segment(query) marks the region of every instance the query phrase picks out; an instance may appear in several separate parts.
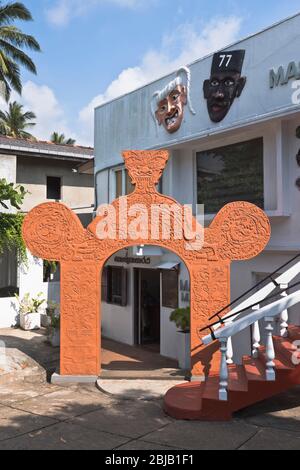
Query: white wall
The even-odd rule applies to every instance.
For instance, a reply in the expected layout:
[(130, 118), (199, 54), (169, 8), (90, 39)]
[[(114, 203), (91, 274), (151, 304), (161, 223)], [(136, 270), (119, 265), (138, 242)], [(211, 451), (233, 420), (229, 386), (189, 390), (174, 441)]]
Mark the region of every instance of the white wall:
[(9, 328), (15, 326), (18, 322), (18, 309), (16, 300), (13, 298), (0, 298), (0, 328)]
[[(8, 183), (16, 183), (16, 169), (17, 161), (16, 156), (10, 155), (0, 154), (0, 179), (6, 179)], [(13, 208), (8, 204), (9, 209), (7, 210), (2, 207), (1, 208), (1, 212), (16, 212), (16, 209)]]
[[(134, 345), (134, 302), (133, 291), (134, 287), (133, 276), (133, 270), (129, 268), (128, 271), (128, 302), (126, 307), (123, 307), (102, 302), (102, 336), (130, 345)], [(117, 265), (110, 261), (109, 265)]]
[[(43, 261), (34, 257), (28, 252), (28, 261), (27, 265), (22, 265), (19, 269), (19, 280), (20, 298), (22, 299), (26, 293), (29, 293), (31, 297), (36, 297), (39, 293), (43, 293), (43, 298), (47, 301), (52, 301), (59, 304), (60, 300), (60, 283), (43, 283)], [(18, 309), (17, 304), (13, 297), (0, 299), (0, 328), (6, 328), (18, 324)]]

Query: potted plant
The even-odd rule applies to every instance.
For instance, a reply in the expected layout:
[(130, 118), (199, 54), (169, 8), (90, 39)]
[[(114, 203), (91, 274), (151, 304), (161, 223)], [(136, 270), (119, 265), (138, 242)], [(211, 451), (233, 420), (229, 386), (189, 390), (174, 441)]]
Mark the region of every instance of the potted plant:
[(58, 314), (54, 313), (51, 317), (51, 324), (48, 328), (48, 339), (50, 343), (53, 347), (59, 347), (60, 345), (60, 317)]
[(23, 330), (28, 331), (39, 329), (41, 328), (41, 307), (45, 302), (45, 300), (42, 293), (39, 293), (36, 298), (31, 298), (29, 293), (26, 293), (22, 300), (18, 295), (15, 296), (19, 304), (20, 320), (20, 325)]
[(191, 366), (190, 353), (190, 307), (185, 308), (179, 308), (173, 311), (170, 317), (170, 321), (175, 323), (178, 329), (177, 354), (180, 369), (189, 370)]
[(57, 309), (59, 308), (59, 304), (56, 303), (52, 301), (49, 301), (45, 310), (45, 315), (44, 313), (41, 317), (41, 323), (42, 327), (47, 328), (51, 326), (51, 322), (52, 318), (56, 313)]

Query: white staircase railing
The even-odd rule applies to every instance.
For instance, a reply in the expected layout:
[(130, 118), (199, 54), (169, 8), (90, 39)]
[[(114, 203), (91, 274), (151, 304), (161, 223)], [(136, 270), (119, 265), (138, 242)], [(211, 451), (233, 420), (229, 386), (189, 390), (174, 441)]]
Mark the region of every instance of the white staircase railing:
[[(222, 320), (225, 324), (230, 323), (236, 320), (240, 316), (239, 312), (248, 308), (255, 304), (258, 304), (264, 300), (278, 287), (282, 290), (286, 290), (293, 279), (295, 279), (300, 273), (300, 262), (297, 262), (296, 264), (258, 291), (244, 301), (240, 303), (236, 308), (231, 309), (229, 313), (225, 314)], [(282, 328), (288, 328), (283, 323), (287, 323), (288, 319), (287, 312), (284, 312), (282, 319)], [(218, 329), (221, 325), (221, 323), (216, 323), (213, 328)], [(235, 312), (238, 315), (234, 316)], [(226, 320), (227, 317), (231, 317), (229, 318)], [(284, 293), (281, 295), (285, 295)]]
[[(261, 308), (257, 305), (254, 311), (241, 319), (236, 317), (232, 320), (212, 333), (202, 338), (203, 344), (208, 345), (216, 339), (220, 341), (221, 347), (220, 383), (219, 398), (222, 401), (228, 401), (228, 395), (229, 364), (232, 364), (233, 351), (232, 346), (232, 338), (237, 334), (252, 326), (253, 328), (253, 356), (257, 358), (260, 345), (260, 332), (259, 321), (264, 320), (266, 324), (265, 330), (267, 334), (266, 345), (266, 381), (275, 381), (275, 363), (274, 365), (275, 353), (273, 340), (274, 322), (277, 318), (280, 322), (281, 332), (281, 336), (285, 337), (288, 332), (288, 309), (300, 302), (300, 289), (294, 293), (289, 295), (285, 292), (281, 293), (282, 298), (272, 303)], [(295, 278), (299, 271), (292, 271), (294, 267), (284, 274), (278, 278), (279, 282), (286, 281)], [(281, 284), (282, 289), (287, 290), (287, 284)], [(254, 295), (251, 302), (247, 305), (253, 305), (253, 299)], [(260, 292), (267, 288), (267, 286), (260, 291)], [(297, 264), (299, 270), (300, 263)], [(250, 301), (248, 300), (242, 304)]]

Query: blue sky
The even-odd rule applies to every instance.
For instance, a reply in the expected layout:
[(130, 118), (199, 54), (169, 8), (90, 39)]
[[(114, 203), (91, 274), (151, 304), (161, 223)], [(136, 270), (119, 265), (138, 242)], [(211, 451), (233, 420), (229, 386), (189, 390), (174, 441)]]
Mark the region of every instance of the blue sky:
[(299, 0), (284, 2), (277, 0), (213, 0), (37, 0), (22, 0), (34, 16), (34, 23), (22, 25), (23, 29), (35, 35), (41, 44), (43, 54), (33, 54), (38, 70), (37, 77), (23, 72), (24, 90), (22, 100), (25, 106), (36, 112), (38, 125), (34, 133), (41, 138), (49, 138), (50, 133), (55, 130), (76, 138), (77, 142), (85, 145), (93, 144), (93, 110), (94, 106), (129, 91), (202, 56), (257, 31), (298, 11)]

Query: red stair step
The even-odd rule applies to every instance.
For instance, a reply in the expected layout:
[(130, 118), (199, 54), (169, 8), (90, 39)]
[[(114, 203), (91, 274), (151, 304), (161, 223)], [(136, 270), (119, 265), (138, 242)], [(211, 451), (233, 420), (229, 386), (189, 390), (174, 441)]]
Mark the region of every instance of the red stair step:
[(276, 354), (276, 356), (284, 357), (288, 366), (289, 364), (292, 369), (295, 366), (292, 361), (292, 358), (293, 354), (298, 350), (294, 347), (293, 342), (294, 341), (289, 338), (274, 337), (274, 346)]
[(248, 382), (246, 373), (245, 369), (243, 365), (238, 365), (234, 364), (229, 366), (229, 383), (228, 390), (233, 391), (241, 391), (243, 392), (248, 390)]
[(243, 363), (248, 381), (265, 381), (265, 366), (261, 361), (260, 359), (257, 359), (247, 356), (243, 358)]
[[(293, 369), (294, 367), (292, 363), (286, 359), (286, 357), (279, 351), (274, 351), (276, 352), (276, 356), (273, 362), (274, 362), (275, 366), (275, 370), (282, 371), (289, 371)], [(267, 361), (266, 353), (260, 350), (259, 357), (264, 365)]]
[[(240, 365), (233, 364), (228, 366), (229, 375), (228, 386), (228, 391), (237, 392), (246, 392), (248, 389), (248, 383), (246, 373), (244, 367)], [(219, 400), (219, 396), (220, 380), (219, 375), (210, 375), (207, 379), (205, 385), (203, 395), (202, 394), (203, 399), (215, 400)]]
[(289, 340), (290, 338), (291, 342), (295, 340), (300, 340), (300, 326), (294, 325), (289, 325), (288, 331), (289, 335)]

